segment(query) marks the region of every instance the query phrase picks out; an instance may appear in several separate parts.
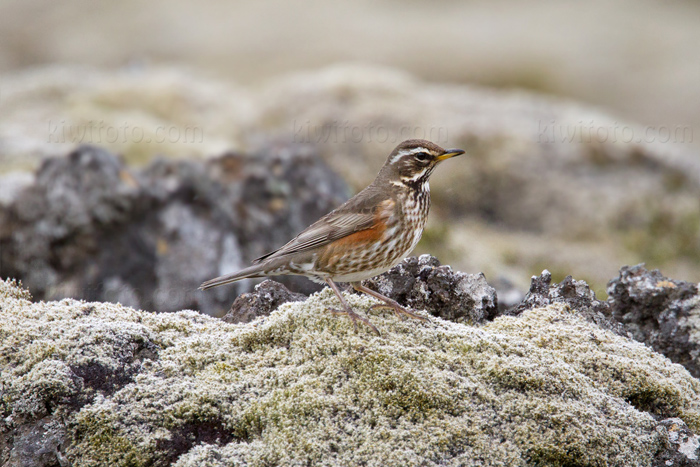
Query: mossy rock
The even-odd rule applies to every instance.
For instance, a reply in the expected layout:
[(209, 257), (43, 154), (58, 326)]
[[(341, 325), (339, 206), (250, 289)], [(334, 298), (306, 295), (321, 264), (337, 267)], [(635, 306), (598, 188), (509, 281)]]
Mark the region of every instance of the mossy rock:
[[(286, 303), (268, 317), (238, 326), (189, 311), (158, 315), (112, 304), (72, 301), (32, 303), (11, 282), (0, 283), (0, 342), (2, 434), (8, 439), (20, 426), (48, 416), (63, 419), (67, 430), (62, 451), (72, 466), (119, 466), (174, 465), (181, 466), (359, 465), (404, 466), (458, 465), (649, 466), (665, 444), (656, 418), (676, 416), (697, 432), (700, 427), (700, 383), (683, 368), (644, 346), (599, 328), (563, 305), (525, 311), (520, 317), (503, 317), (479, 327), (432, 319), (429, 323), (398, 320), (392, 313), (370, 312), (370, 318), (383, 334), (380, 338), (363, 326), (356, 331), (348, 320), (324, 311), (337, 302), (328, 288), (303, 302)], [(373, 300), (350, 294), (346, 298), (360, 313), (366, 313)], [(100, 369), (101, 378), (91, 378), (88, 369)]]

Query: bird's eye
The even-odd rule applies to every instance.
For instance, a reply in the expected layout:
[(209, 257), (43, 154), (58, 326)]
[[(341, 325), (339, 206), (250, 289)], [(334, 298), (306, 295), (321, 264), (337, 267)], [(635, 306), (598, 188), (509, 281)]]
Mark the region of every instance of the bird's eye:
[(424, 162), (429, 160), (430, 159), (430, 155), (424, 152), (420, 152), (415, 155), (415, 158), (419, 161)]

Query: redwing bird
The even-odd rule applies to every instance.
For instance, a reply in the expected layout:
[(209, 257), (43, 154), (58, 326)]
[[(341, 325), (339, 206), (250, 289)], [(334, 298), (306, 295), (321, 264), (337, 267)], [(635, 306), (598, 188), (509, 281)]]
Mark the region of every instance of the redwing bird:
[(356, 326), (358, 319), (379, 334), (377, 328), (366, 318), (355, 313), (341, 294), (335, 282), (348, 282), (356, 290), (372, 296), (384, 302), (378, 306), (392, 308), (399, 318), (403, 315), (422, 320), (426, 319), (408, 310), (395, 301), (363, 286), (360, 281), (379, 275), (397, 264), (411, 252), (420, 239), (427, 219), (430, 205), (429, 177), (440, 162), (465, 152), (459, 149), (444, 149), (430, 141), (415, 139), (402, 142), (391, 153), (373, 183), (336, 209), (324, 216), (282, 247), (253, 261), (253, 265), (238, 272), (226, 275), (205, 282), (199, 287), (204, 290), (243, 279), (279, 275), (303, 275), (314, 281), (328, 284), (340, 301), (342, 310), (330, 309), (335, 313), (347, 314)]

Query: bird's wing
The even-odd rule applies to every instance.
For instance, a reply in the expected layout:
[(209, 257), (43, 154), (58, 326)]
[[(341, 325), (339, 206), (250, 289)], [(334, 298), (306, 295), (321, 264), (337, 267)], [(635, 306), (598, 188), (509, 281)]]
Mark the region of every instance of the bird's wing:
[[(357, 195), (341, 206), (320, 219), (302, 232), (288, 243), (277, 250), (256, 259), (252, 263), (258, 263), (273, 258), (295, 253), (312, 250), (323, 246), (357, 232), (372, 228), (377, 220), (393, 215), (393, 202), (380, 193), (374, 193), (370, 191), (363, 196)], [(391, 206), (386, 202), (390, 202)]]

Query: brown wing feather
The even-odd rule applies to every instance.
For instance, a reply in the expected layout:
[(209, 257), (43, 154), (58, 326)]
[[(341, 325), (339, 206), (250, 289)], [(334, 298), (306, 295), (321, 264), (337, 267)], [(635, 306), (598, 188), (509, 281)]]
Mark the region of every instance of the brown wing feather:
[(252, 262), (257, 263), (277, 257), (317, 249), (337, 240), (360, 231), (372, 228), (375, 222), (376, 211), (387, 198), (386, 193), (382, 193), (371, 185), (336, 209), (332, 211), (304, 230), (296, 237), (279, 249), (258, 258)]

